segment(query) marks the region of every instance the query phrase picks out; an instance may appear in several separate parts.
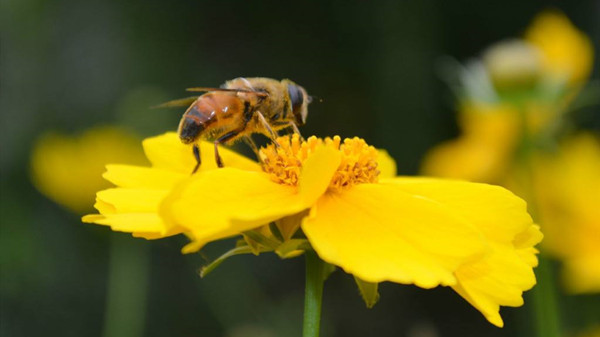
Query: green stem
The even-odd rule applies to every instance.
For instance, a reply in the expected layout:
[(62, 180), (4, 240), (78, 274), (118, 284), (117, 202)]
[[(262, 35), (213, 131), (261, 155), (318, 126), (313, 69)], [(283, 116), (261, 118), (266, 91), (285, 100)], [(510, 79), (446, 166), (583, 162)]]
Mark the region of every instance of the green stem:
[[(532, 299), (534, 312), (536, 333), (537, 337), (561, 337), (561, 317), (558, 304), (558, 296), (553, 267), (550, 260), (543, 256), (539, 256), (539, 264), (536, 271), (537, 284), (532, 290), (530, 295)], [(525, 111), (522, 112), (523, 134), (521, 153), (521, 164), (524, 169), (524, 175), (522, 178), (523, 196), (528, 203), (528, 210), (534, 220), (543, 224), (543, 219), (540, 219), (540, 214), (538, 210), (535, 181), (535, 173), (533, 163), (533, 155), (536, 150), (536, 145), (534, 136), (528, 126)]]
[(539, 265), (536, 269), (538, 278), (537, 286), (532, 289), (532, 297), (535, 309), (536, 327), (537, 336), (542, 337), (561, 337), (560, 317), (559, 312), (555, 281), (553, 273), (551, 261), (544, 257), (540, 257)]
[(306, 263), (306, 278), (305, 301), (304, 312), (303, 337), (319, 337), (320, 325), (321, 307), (324, 281), (325, 281), (325, 263), (312, 251), (306, 251), (305, 255)]
[(150, 260), (148, 243), (137, 239), (133, 239), (120, 233), (113, 233), (111, 239), (110, 260), (105, 315), (102, 337), (140, 337), (144, 335), (147, 284)]

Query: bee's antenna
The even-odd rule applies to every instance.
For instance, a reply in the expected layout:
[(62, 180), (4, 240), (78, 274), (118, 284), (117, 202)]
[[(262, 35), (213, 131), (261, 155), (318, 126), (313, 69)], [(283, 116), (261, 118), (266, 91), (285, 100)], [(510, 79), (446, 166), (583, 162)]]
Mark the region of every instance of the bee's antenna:
[(323, 99), (319, 97), (313, 95), (309, 95), (308, 98), (308, 103), (310, 103), (314, 101), (315, 100), (316, 100), (320, 103), (324, 102), (323, 101)]

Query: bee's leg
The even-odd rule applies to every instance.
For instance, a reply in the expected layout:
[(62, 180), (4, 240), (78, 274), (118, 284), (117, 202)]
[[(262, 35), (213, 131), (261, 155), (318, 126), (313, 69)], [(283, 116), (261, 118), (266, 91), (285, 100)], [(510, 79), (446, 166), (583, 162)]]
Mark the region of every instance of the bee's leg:
[(192, 173), (192, 174), (196, 173), (199, 168), (201, 164), (200, 148), (199, 148), (198, 144), (193, 144), (193, 153), (196, 160), (196, 165), (193, 170)]
[(304, 140), (297, 125), (292, 121), (283, 121), (279, 122), (276, 122), (271, 124), (271, 126), (276, 127), (280, 127), (280, 126), (286, 129), (291, 128), (293, 132), (293, 133), (298, 134), (301, 140)]
[(277, 141), (278, 134), (272, 129), (260, 111), (255, 111), (255, 112), (258, 117), (258, 119), (262, 125), (269, 134), (269, 136), (277, 148), (278, 147), (280, 146), (278, 142)]
[(253, 139), (249, 136), (246, 136), (242, 137), (243, 141), (251, 148), (259, 161), (260, 161), (259, 151), (257, 146)]
[(294, 133), (299, 135), (300, 139), (303, 140), (304, 140), (303, 136), (302, 136), (298, 127), (294, 122), (290, 122), (290, 125)]
[(223, 168), (224, 166), (221, 156), (219, 154), (218, 149), (218, 145), (222, 143), (224, 143), (230, 140), (236, 136), (240, 134), (239, 133), (243, 131), (243, 129), (238, 129), (240, 130), (235, 130), (231, 131), (214, 141), (214, 145), (215, 161), (217, 165), (219, 168)]

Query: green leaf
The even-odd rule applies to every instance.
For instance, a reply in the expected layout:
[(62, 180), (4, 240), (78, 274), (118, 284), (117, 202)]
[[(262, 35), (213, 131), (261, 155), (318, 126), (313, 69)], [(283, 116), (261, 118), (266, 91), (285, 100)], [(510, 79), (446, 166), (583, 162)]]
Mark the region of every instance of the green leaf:
[(378, 283), (373, 283), (362, 280), (355, 276), (354, 277), (355, 281), (357, 285), (362, 298), (365, 302), (367, 308), (372, 308), (379, 300), (380, 296), (378, 292)]

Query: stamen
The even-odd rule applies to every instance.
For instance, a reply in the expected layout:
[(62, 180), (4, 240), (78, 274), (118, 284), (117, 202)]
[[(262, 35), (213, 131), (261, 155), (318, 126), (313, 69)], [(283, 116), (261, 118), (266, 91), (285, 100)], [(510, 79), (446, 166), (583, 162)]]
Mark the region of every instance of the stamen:
[(368, 183), (375, 183), (379, 174), (377, 167), (377, 150), (373, 147), (368, 145), (363, 139), (357, 138), (346, 139), (342, 142), (339, 136), (322, 139), (313, 136), (304, 141), (296, 134), (276, 138), (280, 147), (276, 147), (272, 144), (260, 149), (259, 153), (263, 163), (263, 171), (269, 174), (272, 180), (280, 184), (296, 186), (298, 182), (303, 163), (319, 146), (326, 146), (339, 151), (342, 155), (342, 160), (330, 183), (329, 190), (342, 190), (355, 184)]

